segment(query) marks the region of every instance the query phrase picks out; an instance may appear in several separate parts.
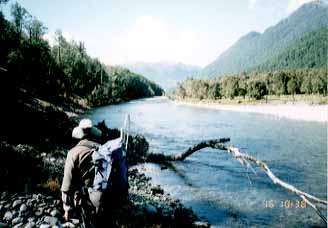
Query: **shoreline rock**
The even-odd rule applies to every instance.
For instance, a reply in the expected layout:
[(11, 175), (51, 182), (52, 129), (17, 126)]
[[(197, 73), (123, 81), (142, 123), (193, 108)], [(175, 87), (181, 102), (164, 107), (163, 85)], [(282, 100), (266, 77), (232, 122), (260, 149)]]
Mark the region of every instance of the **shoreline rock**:
[[(150, 178), (141, 173), (135, 168), (129, 168), (129, 181), (130, 185), (128, 202), (123, 205), (114, 212), (111, 216), (112, 227), (180, 227), (210, 227), (208, 223), (204, 221), (200, 221), (191, 209), (186, 208), (181, 204), (179, 200), (172, 199), (169, 194), (164, 193), (160, 186), (153, 186), (150, 182)], [(42, 228), (51, 227), (81, 227), (81, 220), (78, 216), (68, 221), (64, 221), (62, 205), (59, 194), (58, 196), (39, 194), (12, 193), (2, 192), (0, 200), (0, 227), (5, 227), (6, 223), (10, 227), (38, 227)]]

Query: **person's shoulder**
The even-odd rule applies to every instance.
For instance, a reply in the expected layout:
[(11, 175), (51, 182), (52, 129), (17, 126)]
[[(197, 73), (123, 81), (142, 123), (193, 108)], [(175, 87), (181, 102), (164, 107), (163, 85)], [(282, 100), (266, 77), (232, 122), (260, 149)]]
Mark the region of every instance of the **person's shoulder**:
[(73, 158), (74, 161), (77, 157), (78, 157), (80, 153), (84, 152), (85, 150), (89, 150), (89, 148), (85, 146), (88, 144), (88, 140), (81, 140), (80, 142), (71, 149), (68, 152), (67, 157), (69, 157)]
[(88, 147), (86, 148), (92, 149), (97, 147), (101, 144), (99, 144), (90, 140), (84, 139), (85, 140), (81, 140), (78, 144), (77, 146)]

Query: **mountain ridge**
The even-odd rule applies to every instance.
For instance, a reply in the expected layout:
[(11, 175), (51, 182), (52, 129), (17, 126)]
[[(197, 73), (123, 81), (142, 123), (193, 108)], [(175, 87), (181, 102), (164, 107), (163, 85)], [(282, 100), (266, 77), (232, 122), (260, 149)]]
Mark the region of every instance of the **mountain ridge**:
[(327, 26), (328, 22), (328, 4), (324, 1), (318, 0), (303, 5), (289, 16), (276, 24), (276, 25), (269, 27), (262, 33), (252, 31), (241, 37), (238, 41), (225, 51), (215, 60), (203, 69), (202, 74), (211, 78), (219, 75), (239, 73), (252, 69), (259, 65), (264, 63), (270, 59), (277, 56), (287, 48), (298, 38), (305, 34)]

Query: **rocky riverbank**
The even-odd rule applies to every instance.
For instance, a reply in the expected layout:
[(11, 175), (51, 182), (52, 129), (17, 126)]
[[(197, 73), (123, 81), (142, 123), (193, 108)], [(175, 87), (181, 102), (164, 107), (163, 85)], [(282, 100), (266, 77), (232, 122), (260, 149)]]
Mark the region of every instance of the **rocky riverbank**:
[[(19, 228), (40, 227), (44, 228), (51, 227), (81, 227), (81, 219), (78, 212), (69, 222), (64, 221), (60, 189), (67, 150), (76, 144), (71, 139), (72, 128), (77, 124), (79, 109), (66, 109), (30, 96), (22, 92), (21, 99), (16, 100), (13, 104), (13, 109), (6, 109), (6, 121), (0, 132), (1, 139), (0, 144), (0, 178), (1, 182), (0, 189), (0, 227), (12, 227)], [(134, 168), (129, 169), (129, 200), (111, 214), (111, 218), (108, 222), (108, 227), (208, 227), (207, 223), (199, 222), (197, 217), (191, 209), (187, 209), (178, 201), (173, 199), (158, 186), (152, 186), (149, 178)], [(149, 144), (142, 135), (130, 136), (127, 157), (128, 164), (132, 166), (143, 161), (148, 152)], [(103, 142), (118, 137), (121, 132), (117, 129), (109, 129), (103, 121), (97, 125), (103, 132)], [(20, 113), (23, 117), (17, 118), (11, 113)]]
[[(191, 210), (186, 208), (177, 200), (172, 199), (169, 195), (164, 193), (160, 186), (152, 186), (149, 178), (134, 168), (130, 168), (129, 173), (129, 181), (130, 185), (129, 194), (129, 200), (119, 208), (113, 211), (107, 224), (111, 227), (210, 227), (206, 222), (201, 222)], [(28, 194), (20, 193), (10, 194), (7, 192), (2, 192), (0, 202), (0, 227), (30, 228), (35, 227), (45, 228), (66, 227), (74, 228), (75, 227), (81, 227), (82, 219), (77, 215), (68, 221), (64, 221), (63, 214), (62, 204), (59, 196), (46, 194)]]

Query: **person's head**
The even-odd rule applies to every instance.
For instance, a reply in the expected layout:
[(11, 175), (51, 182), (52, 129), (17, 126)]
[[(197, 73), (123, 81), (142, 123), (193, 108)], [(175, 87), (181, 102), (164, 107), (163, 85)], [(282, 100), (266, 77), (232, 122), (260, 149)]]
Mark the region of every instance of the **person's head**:
[(72, 132), (72, 137), (77, 140), (87, 139), (88, 140), (95, 141), (97, 142), (101, 140), (102, 133), (103, 132), (94, 126), (93, 125), (91, 120), (89, 119), (82, 119), (77, 127), (74, 128)]

